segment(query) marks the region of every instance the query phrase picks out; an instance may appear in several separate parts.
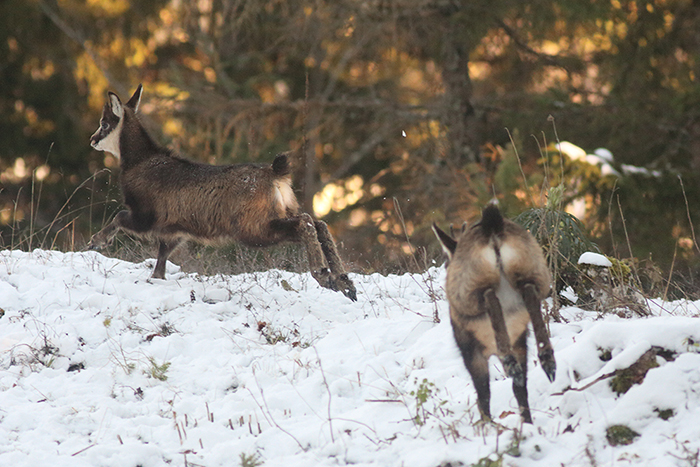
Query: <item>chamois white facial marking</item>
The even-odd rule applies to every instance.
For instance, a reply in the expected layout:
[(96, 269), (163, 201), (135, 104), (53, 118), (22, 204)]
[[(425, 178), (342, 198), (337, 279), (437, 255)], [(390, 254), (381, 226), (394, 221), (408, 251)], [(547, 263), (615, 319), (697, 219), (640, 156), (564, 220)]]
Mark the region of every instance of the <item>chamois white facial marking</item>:
[(103, 129), (99, 128), (95, 133), (91, 139), (91, 144), (96, 150), (109, 152), (119, 159), (121, 158), (120, 150), (119, 147), (120, 137), (123, 125), (123, 118), (121, 118), (117, 126), (110, 131), (107, 136), (100, 139), (95, 139)]

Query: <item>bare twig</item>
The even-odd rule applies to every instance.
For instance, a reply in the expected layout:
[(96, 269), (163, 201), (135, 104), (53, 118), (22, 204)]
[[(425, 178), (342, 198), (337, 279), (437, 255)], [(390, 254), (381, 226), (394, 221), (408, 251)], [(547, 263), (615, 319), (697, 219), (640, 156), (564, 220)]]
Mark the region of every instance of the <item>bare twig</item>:
[(128, 91), (125, 86), (110, 73), (107, 67), (97, 54), (90, 48), (82, 34), (73, 28), (60, 17), (59, 13), (55, 11), (44, 1), (40, 1), (39, 6), (42, 11), (63, 33), (82, 47), (95, 65), (105, 77), (117, 90), (119, 94), (126, 94)]
[(76, 452), (71, 455), (73, 457), (78, 455), (84, 452), (93, 447), (97, 445), (94, 443)]
[(497, 20), (497, 23), (518, 47), (541, 60), (547, 64), (557, 66), (566, 70), (567, 68), (562, 62), (562, 58), (568, 58), (557, 55), (551, 55), (540, 52), (533, 49), (517, 34), (517, 32), (502, 20)]
[(614, 370), (613, 372), (607, 373), (600, 376), (591, 382), (579, 388), (570, 388), (572, 387), (567, 388), (561, 392), (550, 394), (553, 396), (560, 396), (570, 391), (574, 391), (578, 392), (583, 391), (587, 389), (597, 383), (605, 379), (616, 376), (620, 370)]
[(282, 432), (289, 436), (295, 441), (302, 451), (306, 452), (309, 448), (305, 448), (297, 438), (292, 434), (288, 431), (283, 428), (276, 422), (271, 413), (268, 406), (264, 395), (264, 391), (261, 385), (257, 381), (257, 377), (255, 372), (253, 369), (253, 375), (256, 381), (256, 385), (258, 386), (260, 395), (262, 400), (262, 404), (260, 404), (250, 388), (248, 388), (248, 391), (251, 396), (260, 409), (263, 411), (263, 414), (268, 421)]

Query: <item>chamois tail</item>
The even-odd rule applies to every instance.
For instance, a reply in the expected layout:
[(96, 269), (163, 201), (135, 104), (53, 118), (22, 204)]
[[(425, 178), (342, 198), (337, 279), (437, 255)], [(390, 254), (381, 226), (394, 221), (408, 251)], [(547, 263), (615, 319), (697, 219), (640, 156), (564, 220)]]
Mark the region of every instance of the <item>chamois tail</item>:
[(502, 233), (504, 229), (504, 220), (498, 208), (495, 204), (489, 204), (483, 211), (480, 226), (483, 233), (488, 237)]
[(276, 156), (272, 164), (273, 173), (279, 176), (283, 176), (288, 175), (291, 171), (291, 169), (288, 157), (288, 153), (281, 153)]

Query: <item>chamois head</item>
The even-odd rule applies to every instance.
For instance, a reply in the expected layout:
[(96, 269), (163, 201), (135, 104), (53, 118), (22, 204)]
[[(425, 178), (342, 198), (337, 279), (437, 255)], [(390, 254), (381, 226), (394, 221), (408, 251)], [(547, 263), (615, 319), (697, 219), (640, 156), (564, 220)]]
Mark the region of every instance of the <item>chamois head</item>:
[(125, 118), (125, 112), (131, 112), (136, 115), (140, 104), (141, 96), (143, 87), (140, 83), (136, 90), (125, 106), (114, 92), (108, 92), (109, 98), (108, 102), (104, 105), (99, 127), (89, 140), (92, 147), (100, 151), (106, 151), (112, 153), (116, 158), (121, 158), (119, 142)]

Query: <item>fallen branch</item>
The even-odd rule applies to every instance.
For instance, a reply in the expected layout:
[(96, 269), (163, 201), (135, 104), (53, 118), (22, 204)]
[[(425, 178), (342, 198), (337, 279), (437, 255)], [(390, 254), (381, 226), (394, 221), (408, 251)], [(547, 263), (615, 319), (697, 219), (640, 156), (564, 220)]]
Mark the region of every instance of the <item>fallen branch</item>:
[(614, 371), (600, 376), (593, 381), (579, 388), (575, 388), (569, 387), (563, 391), (559, 393), (553, 393), (552, 396), (560, 396), (564, 394), (569, 391), (575, 391), (580, 392), (605, 379), (616, 376), (621, 370), (614, 370)]

